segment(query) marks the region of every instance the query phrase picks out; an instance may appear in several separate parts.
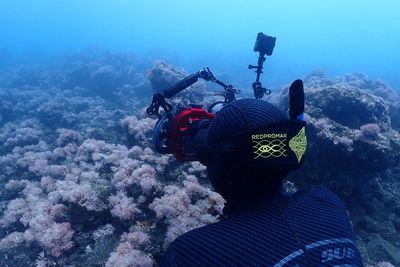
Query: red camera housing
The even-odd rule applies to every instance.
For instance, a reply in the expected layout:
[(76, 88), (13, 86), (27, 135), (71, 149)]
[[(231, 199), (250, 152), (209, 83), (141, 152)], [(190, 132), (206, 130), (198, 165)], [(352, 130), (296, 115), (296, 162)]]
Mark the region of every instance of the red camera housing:
[(200, 106), (193, 106), (184, 109), (176, 116), (172, 126), (171, 133), (172, 147), (173, 153), (177, 160), (181, 162), (186, 161), (190, 161), (197, 160), (196, 149), (193, 140), (194, 135), (191, 131), (191, 127), (197, 122), (201, 120), (206, 119), (211, 120), (215, 118), (214, 114), (207, 111)]

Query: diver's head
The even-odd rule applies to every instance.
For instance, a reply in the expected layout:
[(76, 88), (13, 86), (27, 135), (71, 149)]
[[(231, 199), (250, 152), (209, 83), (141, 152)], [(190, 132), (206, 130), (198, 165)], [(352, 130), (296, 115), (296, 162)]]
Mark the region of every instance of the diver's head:
[(216, 115), (207, 132), (207, 145), (213, 152), (209, 154), (205, 162), (210, 180), (214, 189), (226, 199), (228, 204), (238, 203), (242, 201), (251, 201), (264, 198), (275, 194), (280, 191), (282, 185), (282, 181), (286, 176), (289, 170), (279, 169), (275, 169), (261, 164), (255, 165), (249, 164), (243, 161), (241, 146), (234, 145), (239, 143), (238, 134), (244, 132), (257, 128), (282, 122), (289, 121), (282, 111), (275, 106), (263, 100), (257, 99), (241, 99), (232, 102), (223, 107)]

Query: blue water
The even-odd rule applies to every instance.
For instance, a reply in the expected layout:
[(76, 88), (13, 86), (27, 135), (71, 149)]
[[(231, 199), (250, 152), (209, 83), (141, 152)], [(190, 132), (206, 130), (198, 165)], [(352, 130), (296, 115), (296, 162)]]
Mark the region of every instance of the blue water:
[(192, 71), (196, 70), (205, 65), (209, 65), (217, 73), (225, 75), (234, 81), (244, 81), (254, 79), (253, 74), (246, 69), (249, 63), (256, 64), (256, 55), (252, 50), (257, 32), (261, 31), (277, 37), (277, 44), (273, 55), (266, 64), (266, 74), (263, 78), (271, 87), (286, 83), (315, 69), (321, 69), (332, 75), (338, 75), (356, 71), (365, 73), (373, 78), (380, 78), (389, 82), (394, 88), (400, 88), (399, 64), (400, 60), (400, 0), (375, 1), (371, 0), (319, 0), (287, 1), (204, 0), (200, 1), (166, 0), (148, 0), (144, 1), (130, 0), (0, 0), (0, 67), (24, 63), (40, 63), (65, 53), (79, 51), (85, 48), (96, 46), (115, 51), (126, 51), (133, 52), (140, 56), (163, 57)]

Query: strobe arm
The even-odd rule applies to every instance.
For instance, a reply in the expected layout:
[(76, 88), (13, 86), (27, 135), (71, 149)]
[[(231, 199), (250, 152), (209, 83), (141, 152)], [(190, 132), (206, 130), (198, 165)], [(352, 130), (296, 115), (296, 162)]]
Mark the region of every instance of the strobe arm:
[(229, 84), (228, 85), (221, 81), (216, 79), (213, 74), (207, 66), (205, 68), (194, 74), (192, 74), (168, 88), (161, 93), (154, 94), (152, 102), (150, 106), (146, 110), (148, 115), (155, 115), (160, 116), (159, 112), (159, 108), (162, 107), (164, 111), (168, 111), (172, 110), (172, 106), (166, 102), (165, 98), (169, 99), (173, 97), (188, 87), (192, 85), (197, 82), (199, 78), (209, 81), (213, 82), (223, 87), (225, 91), (222, 95), (225, 97), (225, 103), (228, 103), (236, 99), (234, 95), (241, 91), (233, 88), (233, 86)]
[(207, 81), (216, 82), (221, 85), (226, 86), (225, 84), (221, 82), (222, 84), (218, 83), (219, 81), (214, 77), (212, 73), (208, 67), (205, 67), (205, 68), (194, 74), (192, 74), (163, 91), (163, 95), (168, 99), (173, 97), (188, 87), (192, 85), (197, 82), (199, 78), (201, 78)]
[(173, 97), (188, 87), (192, 85), (198, 81), (199, 77), (199, 72), (198, 72), (187, 77), (180, 81), (163, 91), (163, 95), (168, 99)]
[(168, 99), (173, 97), (188, 87), (192, 85), (197, 82), (200, 76), (200, 71), (198, 72), (190, 75), (170, 87), (166, 89), (161, 93), (157, 93), (153, 95), (152, 103), (150, 105), (146, 110), (147, 114), (151, 116), (152, 115), (156, 115), (160, 118), (159, 110), (161, 106), (165, 112), (167, 112), (172, 110), (172, 105), (167, 102), (165, 98), (169, 98)]

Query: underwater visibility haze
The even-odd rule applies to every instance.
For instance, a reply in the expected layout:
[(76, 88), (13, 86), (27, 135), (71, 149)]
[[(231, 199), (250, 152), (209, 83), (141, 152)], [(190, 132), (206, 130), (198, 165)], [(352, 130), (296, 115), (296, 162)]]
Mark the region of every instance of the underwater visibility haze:
[[(267, 56), (260, 82), (273, 93), (262, 97), (285, 112), (290, 109), (289, 85), (298, 78), (304, 80), (305, 110), (304, 119), (307, 124), (307, 151), (300, 168), (290, 173), (284, 184), (286, 192), (294, 192), (310, 185), (322, 185), (336, 193), (348, 208), (358, 248), (366, 266), (400, 266), (400, 50), (400, 2), (395, 0), (259, 1), (230, 0), (212, 1), (149, 0), (145, 1), (67, 0), (1, 0), (0, 5), (0, 266), (158, 266), (168, 246), (179, 236), (193, 229), (217, 222), (222, 218), (226, 200), (214, 190), (208, 178), (207, 168), (198, 161), (180, 162), (171, 154), (162, 154), (154, 148), (153, 138), (158, 117), (147, 115), (146, 110), (152, 102), (153, 92), (160, 92), (208, 65), (215, 77), (241, 91), (236, 98), (253, 97), (252, 83), (257, 79), (254, 70), (247, 69), (249, 64), (256, 65), (259, 54), (253, 51), (257, 33), (261, 32), (277, 38), (272, 56)], [(206, 105), (224, 98), (213, 93), (224, 88), (206, 81), (199, 81), (167, 102), (173, 105), (191, 102)]]
[(204, 65), (209, 65), (221, 72), (236, 76), (249, 76), (246, 67), (254, 58), (252, 50), (254, 35), (261, 31), (278, 37), (277, 46), (268, 69), (268, 74), (263, 78), (272, 80), (276, 86), (316, 69), (321, 69), (333, 75), (357, 71), (365, 73), (373, 78), (381, 78), (399, 88), (400, 82), (397, 68), (400, 57), (398, 50), (400, 46), (400, 26), (398, 15), (400, 4), (396, 0), (377, 1), (373, 0), (357, 1), (334, 0), (322, 1), (315, 0), (295, 1), (254, 1), (232, 0), (213, 1), (209, 0), (199, 1), (162, 0), (138, 1), (121, 0), (115, 1), (96, 0), (80, 1), (51, 1), (45, 0), (25, 1), (21, 0), (11, 1), (3, 0), (1, 4), (0, 13), (0, 65), (15, 62), (32, 62), (67, 52), (72, 52), (91, 46), (97, 46), (114, 51), (129, 51), (138, 55), (169, 56), (170, 59), (188, 69), (195, 71)]

